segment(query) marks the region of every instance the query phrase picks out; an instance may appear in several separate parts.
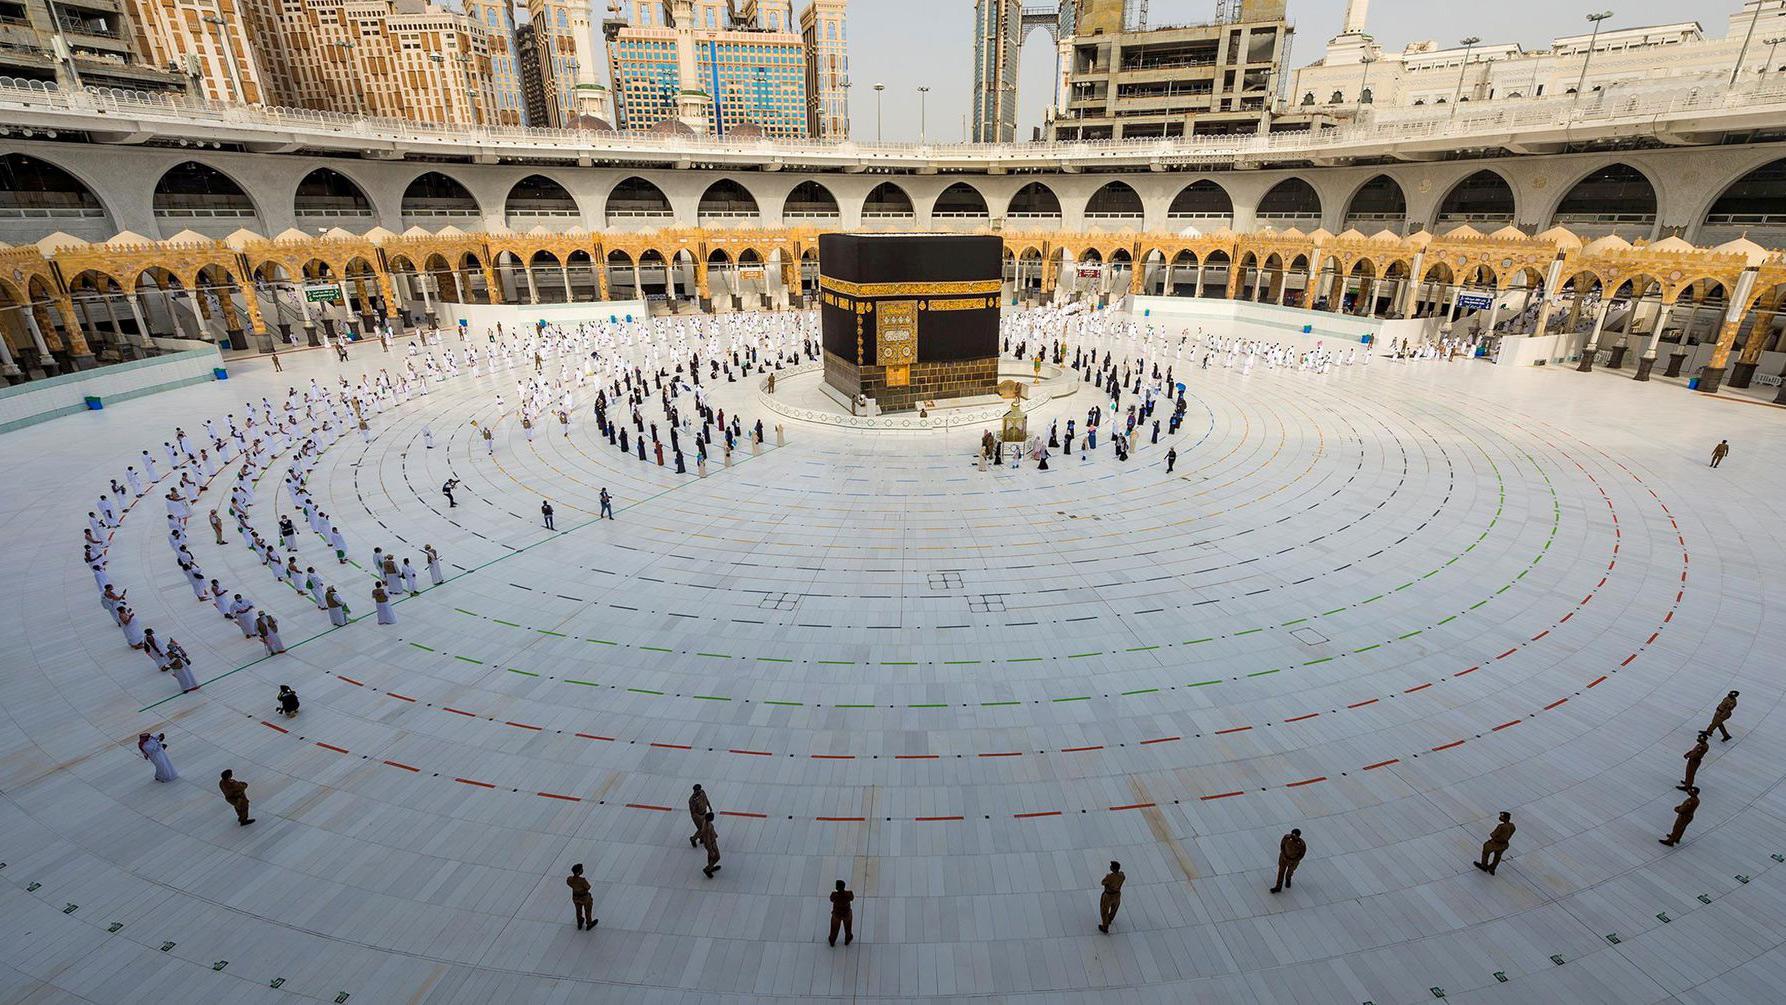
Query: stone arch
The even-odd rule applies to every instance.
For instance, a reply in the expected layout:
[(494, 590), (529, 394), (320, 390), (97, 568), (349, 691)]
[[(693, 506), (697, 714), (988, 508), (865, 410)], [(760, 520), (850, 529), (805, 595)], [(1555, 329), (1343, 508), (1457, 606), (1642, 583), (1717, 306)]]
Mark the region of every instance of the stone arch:
[(1111, 180), (1100, 187), (1088, 198), (1085, 207), (1084, 218), (1088, 220), (1141, 220), (1144, 215), (1144, 205), (1141, 198), (1133, 186), (1123, 180)]
[(957, 181), (945, 188), (932, 202), (931, 217), (984, 219), (990, 216), (988, 203), (978, 189), (963, 181)]
[(1453, 184), (1436, 206), (1433, 230), (1441, 233), (1466, 223), (1484, 232), (1513, 224), (1517, 217), (1517, 202), (1514, 188), (1509, 180), (1495, 169), (1483, 168), (1468, 175)]
[(893, 219), (912, 218), (915, 214), (914, 205), (908, 193), (901, 186), (889, 181), (878, 184), (864, 199), (862, 210), (862, 219)]
[(1654, 182), (1644, 171), (1621, 161), (1597, 167), (1585, 173), (1564, 189), (1548, 219), (1548, 226), (1560, 226), (1585, 239), (1607, 235), (1622, 230), (1630, 237), (1649, 237), (1656, 223), (1659, 199)]
[(520, 231), (552, 221), (579, 221), (582, 216), (582, 208), (566, 186), (543, 174), (531, 174), (516, 182), (509, 190), (505, 198), (504, 209), (505, 224), (512, 230)]
[(74, 172), (47, 160), (18, 153), (0, 154), (0, 213), (30, 219), (45, 219), (48, 231), (66, 231), (81, 237), (83, 229), (92, 237), (103, 239), (115, 231), (114, 221), (108, 208), (92, 187)]
[(607, 193), (604, 203), (604, 219), (610, 224), (619, 219), (665, 219), (674, 217), (673, 207), (663, 190), (651, 181), (635, 175), (620, 180)]
[(376, 215), (372, 202), (361, 185), (346, 174), (331, 167), (319, 167), (309, 172), (298, 182), (293, 195), (293, 214), (297, 220), (322, 219), (334, 220), (353, 219), (373, 219)]
[(157, 220), (172, 220), (185, 227), (185, 222), (218, 221), (213, 227), (231, 230), (243, 227), (254, 229), (265, 216), (248, 191), (230, 175), (208, 164), (195, 160), (186, 160), (164, 171), (154, 187), (151, 209)]
[(840, 206), (835, 196), (827, 187), (815, 180), (809, 179), (801, 182), (792, 189), (784, 200), (782, 214), (783, 220), (800, 219), (836, 219), (840, 217)]
[(1009, 220), (1044, 219), (1058, 220), (1062, 215), (1061, 204), (1057, 195), (1048, 185), (1038, 181), (1033, 181), (1024, 185), (1013, 194), (1006, 206), (1005, 218)]
[(1224, 226), (1231, 222), (1233, 215), (1233, 201), (1226, 189), (1213, 179), (1200, 179), (1183, 187), (1174, 197), (1168, 208), (1167, 217), (1168, 221), (1191, 221)]
[(760, 220), (760, 208), (755, 196), (742, 184), (731, 178), (720, 178), (708, 185), (701, 196), (697, 208), (697, 221), (704, 225), (713, 222), (742, 220), (754, 222)]
[(1371, 233), (1384, 229), (1400, 234), (1407, 226), (1407, 203), (1405, 193), (1400, 184), (1387, 174), (1377, 174), (1354, 188), (1348, 197), (1341, 227)]
[(1278, 181), (1260, 198), (1255, 216), (1257, 220), (1273, 225), (1282, 224), (1286, 226), (1309, 227), (1319, 226), (1322, 214), (1321, 198), (1312, 185), (1301, 177), (1291, 176)]
[(1743, 236), (1770, 247), (1786, 246), (1786, 158), (1781, 158), (1751, 169), (1719, 189), (1700, 217), (1699, 243), (1709, 245), (1719, 244)]
[(405, 227), (425, 223), (437, 228), (450, 220), (477, 220), (482, 218), (482, 208), (468, 187), (455, 178), (442, 172), (430, 170), (418, 174), (405, 186), (400, 205), (400, 215)]
[(623, 250), (616, 249), (608, 252), (604, 265), (606, 276), (606, 283), (610, 299), (619, 300), (635, 300), (640, 298), (640, 288), (642, 284), (636, 272), (636, 263), (632, 256)]

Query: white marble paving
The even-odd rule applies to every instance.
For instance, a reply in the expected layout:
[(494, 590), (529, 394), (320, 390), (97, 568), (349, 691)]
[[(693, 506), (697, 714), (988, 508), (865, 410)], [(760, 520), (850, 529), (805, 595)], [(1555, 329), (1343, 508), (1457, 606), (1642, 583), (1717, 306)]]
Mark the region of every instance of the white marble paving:
[[(981, 474), (968, 461), (979, 430), (867, 433), (786, 420), (787, 443), (682, 477), (617, 452), (582, 414), (566, 440), (549, 421), (531, 445), (505, 422), (492, 459), (473, 436), (507, 378), (457, 378), (329, 450), (311, 481), (362, 563), (377, 544), (418, 561), (424, 542), (443, 551), (451, 580), (397, 606), (399, 624), (336, 629), (233, 543), (192, 533), (201, 567), (279, 615), (290, 652), (270, 660), (188, 592), (161, 539), (158, 504), (134, 512), (111, 542), (112, 572), (150, 624), (192, 650), (204, 688), (179, 698), (99, 609), (77, 542), (93, 499), (140, 448), (292, 382), (342, 373), (331, 357), (302, 352), (278, 375), (251, 361), (212, 383), (0, 435), (0, 1001), (589, 1001), (1397, 1002), (1458, 1001), (1756, 1002), (1786, 999), (1786, 725), (1781, 714), (1783, 413), (1602, 373), (1383, 360), (1326, 374), (1181, 368), (1191, 393), (1185, 427), (1122, 464), (1109, 451)], [(1664, 849), (1682, 754), (1727, 689), (1743, 690), (1730, 744), (1715, 743), (1699, 774), (1704, 803), (1682, 846)], [(705, 880), (682, 805), (694, 781), (713, 792), (725, 869)], [(827, 948), (825, 892), (840, 877), (856, 892), (856, 944)], [(306, 534), (298, 552), (367, 612), (365, 577)], [(1277, 836), (1296, 825), (1311, 845), (1292, 890), (1271, 896)], [(1498, 877), (1469, 866), (1501, 808), (1520, 826)], [(1113, 934), (1096, 932), (1097, 882), (1113, 857), (1129, 877)], [(561, 878), (585, 862), (602, 926), (578, 933)], [(250, 782), (257, 824), (239, 829), (213, 782), (223, 766)], [(180, 781), (156, 785), (133, 738), (165, 729)], [(709, 388), (728, 413), (766, 414), (743, 383)], [(253, 516), (266, 535), (291, 503), (268, 481)], [(1084, 414), (1090, 390), (1044, 406), (1032, 423)], [(304, 697), (296, 720), (272, 714), (280, 682)], [(619, 520), (592, 523), (600, 488), (613, 492)], [(537, 526), (540, 496), (554, 500), (558, 533)], [(464, 482), (452, 511), (436, 490), (449, 473)], [(1705, 457), (1722, 436), (1735, 450), (1716, 472)], [(364, 347), (349, 376), (383, 362)]]

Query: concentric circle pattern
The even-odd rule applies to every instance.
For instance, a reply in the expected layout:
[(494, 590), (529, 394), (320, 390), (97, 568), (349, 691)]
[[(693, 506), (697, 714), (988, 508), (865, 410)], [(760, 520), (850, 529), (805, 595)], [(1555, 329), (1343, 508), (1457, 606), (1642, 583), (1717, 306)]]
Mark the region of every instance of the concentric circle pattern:
[[(193, 521), (191, 548), (205, 572), (280, 617), (288, 653), (271, 657), (192, 596), (164, 541), (163, 481), (110, 534), (110, 571), (147, 623), (192, 651), (203, 687), (187, 694), (130, 648), (99, 606), (77, 542), (95, 497), (145, 446), (315, 376), (326, 385), (397, 361), (365, 346), (348, 365), (322, 355), (27, 430), (5, 436), (1, 891), (6, 1000), (641, 1001), (984, 999), (1166, 1002), (1767, 1001), (1786, 995), (1786, 808), (1781, 802), (1779, 530), (1786, 454), (1778, 410), (1635, 387), (1618, 376), (1383, 358), (1326, 372), (1176, 364), (1188, 387), (1185, 423), (1121, 462), (1106, 445), (982, 472), (972, 461), (981, 427), (898, 432), (801, 422), (764, 408), (756, 382), (708, 382), (714, 404), (767, 427), (766, 443), (682, 476), (609, 446), (583, 405), (565, 436), (550, 418), (529, 442), (512, 416), (513, 373), (450, 378), (325, 450), (308, 485), (347, 537), (349, 565), (305, 527), (296, 557), (338, 586), (355, 619), (339, 629), (235, 539)], [(373, 547), (421, 562), (427, 544), (443, 554), (446, 582), (398, 601), (392, 626), (368, 618)], [(1699, 774), (1703, 803), (1681, 846), (1664, 849), (1685, 750), (1728, 689), (1742, 702)], [(712, 794), (724, 870), (704, 878), (684, 802), (697, 781)], [(282, 456), (259, 484), (251, 521), (269, 541), (292, 509)], [(838, 878), (856, 891), (855, 945), (825, 945), (826, 894)], [(1311, 848), (1290, 890), (1271, 895), (1279, 836), (1297, 826)], [(134, 746), (140, 731), (164, 731), (180, 780), (157, 785)], [(1096, 931), (1098, 881), (1113, 858), (1128, 878), (1112, 933)], [(562, 877), (584, 862), (601, 927), (577, 931)], [(1502, 809), (1519, 827), (1497, 875), (1470, 868)], [(224, 767), (249, 783), (257, 824), (239, 829), (214, 784)], [(1031, 430), (1084, 414), (1101, 396), (1086, 384), (1031, 414)], [(228, 470), (202, 494), (199, 512), (227, 503)], [(298, 717), (275, 714), (278, 684), (302, 694)], [(1723, 437), (1736, 449), (1720, 469), (1704, 462)], [(617, 519), (596, 518), (605, 487)]]

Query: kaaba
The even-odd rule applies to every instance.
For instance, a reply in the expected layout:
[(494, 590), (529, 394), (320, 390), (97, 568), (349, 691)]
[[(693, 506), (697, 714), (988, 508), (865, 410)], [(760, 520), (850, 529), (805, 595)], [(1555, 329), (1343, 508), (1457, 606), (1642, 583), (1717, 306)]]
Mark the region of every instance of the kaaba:
[(998, 346), (1003, 243), (997, 236), (824, 234), (820, 236), (820, 291), (825, 383), (854, 400), (859, 393), (874, 399), (881, 412), (908, 411), (925, 401), (993, 395), (998, 393)]

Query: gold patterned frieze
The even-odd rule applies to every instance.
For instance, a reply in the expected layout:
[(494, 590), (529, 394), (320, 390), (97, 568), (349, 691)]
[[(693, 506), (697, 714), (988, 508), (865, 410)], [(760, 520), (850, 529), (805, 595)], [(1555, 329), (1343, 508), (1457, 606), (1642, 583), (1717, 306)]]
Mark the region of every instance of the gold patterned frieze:
[(966, 281), (869, 283), (856, 283), (827, 276), (821, 272), (819, 279), (821, 289), (830, 290), (853, 297), (997, 294), (1002, 290), (1002, 279)]

